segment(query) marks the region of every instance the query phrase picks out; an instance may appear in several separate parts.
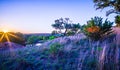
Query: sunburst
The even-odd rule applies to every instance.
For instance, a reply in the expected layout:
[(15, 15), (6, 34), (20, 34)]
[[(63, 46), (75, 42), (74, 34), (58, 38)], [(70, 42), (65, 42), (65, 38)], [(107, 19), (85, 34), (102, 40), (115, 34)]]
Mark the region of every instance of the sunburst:
[(1, 33), (0, 31), (1, 38), (0, 36), (0, 42), (4, 42), (3, 38), (4, 39), (7, 39), (4, 41), (6, 41), (9, 48), (10, 54), (10, 55), (15, 56), (14, 50), (13, 52), (12, 49), (13, 51), (12, 44), (9, 42), (12, 42), (12, 38), (11, 40), (10, 37), (17, 38), (18, 40), (22, 40), (22, 38), (18, 37), (15, 33), (11, 32), (7, 31), (9, 30), (3, 29)]
[(0, 41), (1, 43), (2, 41), (5, 37), (7, 41), (10, 47), (11, 47), (10, 41), (11, 43), (9, 36), (11, 36), (20, 40), (23, 40), (21, 38), (14, 34), (13, 34), (7, 30), (5, 29), (1, 30), (4, 32), (0, 33), (1, 34)]
[(3, 32), (5, 33), (10, 32), (8, 30), (4, 29)]

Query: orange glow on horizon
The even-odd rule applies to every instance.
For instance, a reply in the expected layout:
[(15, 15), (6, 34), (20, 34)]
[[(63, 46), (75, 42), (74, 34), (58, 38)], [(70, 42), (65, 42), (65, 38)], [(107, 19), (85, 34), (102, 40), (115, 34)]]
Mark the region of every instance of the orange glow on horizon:
[(10, 43), (11, 41), (9, 37), (11, 36), (20, 40), (22, 39), (17, 36), (11, 33), (6, 30), (3, 30), (3, 33), (1, 33), (0, 41), (1, 43), (3, 39), (6, 38), (6, 42), (8, 42), (9, 46), (12, 47)]
[(1, 30), (5, 33), (10, 32), (6, 29)]

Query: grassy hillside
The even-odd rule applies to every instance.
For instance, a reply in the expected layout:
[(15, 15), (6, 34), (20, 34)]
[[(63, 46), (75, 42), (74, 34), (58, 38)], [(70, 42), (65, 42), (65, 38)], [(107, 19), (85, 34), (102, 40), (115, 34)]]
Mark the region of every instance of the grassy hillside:
[(37, 47), (26, 47), (19, 49), (14, 49), (7, 51), (1, 51), (0, 54), (0, 70), (119, 70), (120, 66), (119, 64), (120, 56), (120, 42), (119, 40), (120, 36), (119, 31), (109, 36), (105, 39), (101, 41), (93, 42), (88, 39), (82, 34), (81, 34), (74, 36), (63, 37), (57, 38), (53, 40), (47, 42), (42, 45), (43, 46)]

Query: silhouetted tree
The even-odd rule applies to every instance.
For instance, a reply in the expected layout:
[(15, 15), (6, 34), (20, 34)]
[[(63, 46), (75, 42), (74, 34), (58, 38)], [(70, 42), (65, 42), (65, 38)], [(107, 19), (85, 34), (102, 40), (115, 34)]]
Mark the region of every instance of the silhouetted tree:
[(72, 29), (71, 29), (75, 34), (79, 32), (80, 30), (81, 25), (79, 23), (77, 24), (72, 24)]
[(61, 30), (64, 29), (63, 23), (63, 19), (62, 18), (60, 19), (55, 20), (55, 24), (51, 24), (53, 25), (51, 26), (57, 30), (60, 30), (58, 32), (61, 33), (63, 32)]
[[(65, 19), (61, 18), (56, 20), (55, 19), (55, 24), (52, 24), (52, 25), (56, 30), (59, 29), (59, 31), (53, 31), (56, 33), (64, 33), (62, 34), (67, 35), (68, 32), (74, 34), (76, 34), (80, 28), (80, 26), (81, 25), (72, 23), (70, 19), (68, 18), (63, 18)], [(60, 31), (63, 30), (64, 30), (64, 32)]]
[(106, 12), (106, 16), (107, 16), (112, 13), (120, 14), (120, 0), (93, 0), (93, 1), (95, 4), (96, 9), (101, 9), (108, 8), (106, 7), (113, 8), (111, 9)]

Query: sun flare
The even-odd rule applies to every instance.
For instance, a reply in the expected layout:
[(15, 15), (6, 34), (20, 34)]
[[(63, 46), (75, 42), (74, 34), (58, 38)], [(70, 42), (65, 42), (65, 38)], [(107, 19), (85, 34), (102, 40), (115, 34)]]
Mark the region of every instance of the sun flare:
[(6, 29), (2, 29), (2, 33), (0, 33), (1, 34), (0, 39), (0, 43), (5, 37), (7, 41), (7, 42), (11, 42), (9, 38), (9, 37), (13, 37), (20, 40), (22, 39), (13, 33), (15, 32), (12, 33), (10, 32)]
[(9, 31), (5, 29), (1, 30), (5, 33), (7, 33)]

